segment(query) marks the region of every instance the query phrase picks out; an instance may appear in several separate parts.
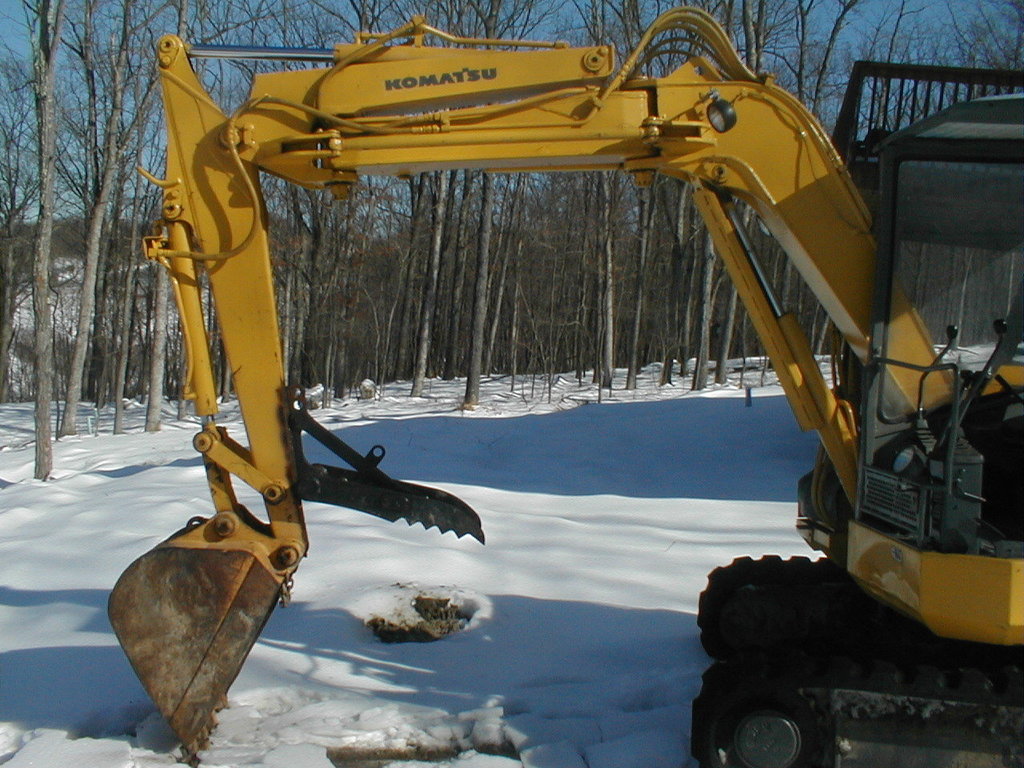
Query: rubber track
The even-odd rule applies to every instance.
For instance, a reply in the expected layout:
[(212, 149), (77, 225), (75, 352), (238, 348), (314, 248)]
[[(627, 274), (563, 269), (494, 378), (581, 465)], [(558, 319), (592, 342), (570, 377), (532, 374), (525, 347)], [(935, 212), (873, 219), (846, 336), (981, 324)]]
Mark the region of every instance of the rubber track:
[[(862, 664), (845, 657), (815, 658), (799, 652), (786, 658), (765, 654), (745, 654), (727, 661), (717, 662), (704, 673), (700, 695), (693, 702), (691, 750), (703, 768), (721, 768), (722, 764), (716, 759), (708, 757), (708, 740), (717, 720), (737, 695), (747, 690), (768, 690), (780, 692), (840, 690), (884, 695), (892, 698), (905, 713), (908, 699), (924, 699), (919, 715), (922, 722), (929, 716), (928, 702), (943, 701), (1014, 710), (1019, 721), (1024, 703), (1024, 672), (1016, 665), (989, 674), (976, 668), (941, 670), (932, 666), (901, 667), (881, 659)], [(1009, 764), (1016, 768), (1024, 768), (1024, 747), (1017, 733), (1016, 745), (1019, 749), (1011, 755)], [(830, 744), (831, 724), (823, 720), (824, 714), (819, 713), (821, 743)], [(827, 754), (821, 756), (820, 766), (832, 766), (834, 756)], [(918, 713), (905, 715), (912, 720)]]
[(775, 555), (769, 555), (758, 559), (743, 557), (735, 559), (730, 565), (717, 568), (709, 574), (707, 587), (700, 596), (697, 624), (701, 631), (701, 642), (706, 652), (715, 659), (729, 658), (739, 652), (721, 634), (719, 622), (721, 611), (736, 591), (745, 586), (786, 585), (809, 585), (845, 581), (849, 580), (845, 571), (826, 558), (814, 560), (804, 557), (793, 557), (785, 559)]

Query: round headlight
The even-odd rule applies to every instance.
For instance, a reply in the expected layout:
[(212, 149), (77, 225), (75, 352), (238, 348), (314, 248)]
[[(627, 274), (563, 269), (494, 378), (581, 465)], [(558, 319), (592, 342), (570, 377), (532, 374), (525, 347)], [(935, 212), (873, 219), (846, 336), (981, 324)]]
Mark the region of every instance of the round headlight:
[(734, 127), (737, 121), (737, 117), (735, 109), (730, 102), (720, 97), (717, 97), (708, 104), (707, 111), (708, 120), (713, 128), (720, 133), (724, 133)]

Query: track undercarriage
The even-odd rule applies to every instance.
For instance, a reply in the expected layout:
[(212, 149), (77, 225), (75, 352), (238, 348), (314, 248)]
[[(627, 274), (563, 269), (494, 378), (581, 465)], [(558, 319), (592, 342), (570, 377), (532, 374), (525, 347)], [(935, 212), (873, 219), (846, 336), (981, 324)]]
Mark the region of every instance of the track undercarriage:
[(693, 752), (703, 768), (1021, 768), (1024, 764), (1024, 680), (1020, 650), (943, 640), (865, 596), (840, 568), (826, 560), (765, 558), (757, 561), (745, 557), (713, 572), (701, 600), (699, 623), (705, 648), (717, 661), (704, 675), (702, 690), (693, 707)]

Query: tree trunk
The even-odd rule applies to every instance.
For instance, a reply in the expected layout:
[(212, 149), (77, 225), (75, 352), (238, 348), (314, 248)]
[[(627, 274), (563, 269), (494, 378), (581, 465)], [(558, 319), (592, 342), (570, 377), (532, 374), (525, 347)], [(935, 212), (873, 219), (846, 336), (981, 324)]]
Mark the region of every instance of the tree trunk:
[(9, 395), (9, 373), (11, 358), (10, 352), (14, 336), (15, 293), (15, 280), (14, 245), (8, 237), (8, 243), (0, 254), (0, 367), (0, 403), (7, 402)]
[(41, 0), (34, 6), (26, 6), (32, 35), (33, 81), (38, 126), (39, 200), (37, 231), (34, 246), (33, 286), (32, 290), (35, 327), (34, 339), (35, 437), (34, 478), (44, 480), (48, 478), (52, 470), (52, 438), (51, 415), (54, 367), (53, 337), (50, 286), (55, 197), (57, 117), (55, 86), (58, 54), (64, 20), (65, 0)]
[(601, 364), (600, 387), (612, 388), (614, 361), (614, 242), (611, 221), (612, 197), (611, 182), (609, 172), (601, 172), (602, 203), (601, 224), (602, 231), (601, 236), (602, 253), (601, 270), (601, 325), (602, 334), (600, 342), (601, 348)]
[(82, 395), (83, 379), (95, 309), (95, 295), (104, 217), (112, 180), (112, 173), (104, 173), (105, 179), (100, 194), (90, 214), (85, 249), (85, 258), (75, 339), (68, 376), (65, 413), (58, 436), (68, 436), (78, 434), (75, 416)]
[(689, 232), (689, 213), (690, 185), (680, 185), (674, 226), (672, 230), (673, 238), (671, 257), (667, 337), (669, 341), (666, 347), (659, 385), (672, 384), (673, 362), (677, 355), (680, 359), (680, 374), (684, 376), (687, 359), (688, 327), (689, 311), (684, 314), (681, 310), (684, 279), (684, 263)]
[(700, 332), (699, 330), (698, 349), (692, 383), (691, 390), (701, 390), (706, 387), (709, 367), (711, 320), (713, 312), (713, 299), (712, 295), (714, 278), (715, 257), (710, 234), (705, 232), (704, 238), (701, 277)]
[(520, 298), (519, 275), (518, 263), (513, 265), (512, 313), (510, 335), (510, 371), (511, 377), (510, 391), (514, 392), (517, 372), (519, 334), (519, 308)]
[(737, 309), (737, 292), (734, 286), (730, 283), (729, 297), (725, 313), (725, 317), (720, 330), (720, 341), (716, 364), (716, 370), (714, 379), (716, 384), (723, 384), (727, 382), (727, 366), (734, 328)]
[(38, 147), (38, 131), (29, 116), (32, 110), (30, 89), (24, 87), (24, 73), (20, 67), (0, 67), (0, 164), (0, 270), (0, 402), (6, 402), (12, 394), (13, 357), (12, 348), (15, 336), (15, 317), (23, 286), (31, 287), (31, 272), (27, 265), (26, 243), (31, 252), (32, 240), (24, 223), (27, 215), (37, 202), (33, 199), (34, 183), (29, 169), (36, 165), (36, 153), (33, 147)]
[(434, 217), (429, 259), (424, 288), (424, 296), (421, 308), (421, 315), (411, 396), (418, 397), (422, 396), (429, 352), (439, 276), (443, 234), (448, 198), (449, 175), (446, 171), (437, 173), (438, 184), (436, 192)]
[[(34, 341), (35, 445), (34, 478), (46, 481), (52, 470), (52, 434), (51, 417), (54, 363), (52, 313), (50, 294), (50, 243), (52, 239), (53, 216), (52, 208), (41, 202), (39, 228), (36, 238), (32, 296), (35, 327)], [(52, 180), (42, 185), (52, 187)], [(46, 176), (52, 176), (52, 167)], [(51, 191), (49, 198), (53, 200)]]
[(410, 354), (411, 338), (414, 334), (413, 326), (414, 318), (418, 317), (414, 288), (416, 277), (417, 248), (424, 209), (426, 173), (422, 173), (409, 181), (411, 212), (409, 228), (409, 237), (405, 257), (402, 282), (398, 292), (400, 299), (397, 348), (393, 366), (393, 378), (398, 379), (411, 375), (411, 358)]
[[(115, 230), (108, 216), (103, 228), (101, 251), (95, 291), (96, 301), (90, 331), (92, 353), (86, 361), (83, 372), (82, 397), (93, 401), (98, 409), (111, 401), (113, 380), (114, 346), (110, 331), (116, 322), (111, 316), (117, 304), (117, 289), (110, 266), (115, 249)], [(115, 198), (110, 202), (117, 209), (123, 200), (115, 186)]]
[[(122, 10), (122, 39), (112, 73), (113, 77), (110, 91), (111, 103), (103, 125), (104, 139), (102, 151), (97, 140), (90, 141), (92, 151), (98, 156), (87, 161), (103, 166), (95, 185), (86, 184), (87, 194), (96, 193), (88, 205), (83, 275), (75, 339), (68, 378), (64, 415), (59, 432), (59, 437), (77, 434), (76, 414), (82, 393), (83, 378), (95, 306), (95, 292), (102, 237), (107, 208), (118, 166), (118, 132), (124, 88), (122, 83), (128, 60), (128, 46), (125, 39), (128, 25), (128, 10), (126, 6)], [(96, 64), (92, 27), (93, 18), (96, 8), (94, 3), (87, 3), (85, 9), (84, 38), (78, 52), (89, 76), (93, 76)], [(92, 130), (97, 129), (99, 106), (97, 89), (89, 88), (89, 113), (94, 122)]]
[(653, 221), (651, 199), (652, 201), (652, 186), (639, 188), (640, 207), (639, 216), (640, 236), (637, 257), (634, 309), (629, 351), (629, 363), (625, 388), (629, 390), (636, 389), (639, 364), (639, 344), (644, 302), (644, 289), (646, 265)]
[(472, 187), (472, 175), (467, 171), (464, 173), (462, 203), (459, 207), (459, 213), (455, 231), (455, 244), (453, 255), (455, 261), (452, 281), (449, 328), (445, 354), (445, 363), (442, 378), (448, 380), (455, 378), (462, 364), (459, 346), (461, 335), (463, 292), (465, 282), (466, 260), (462, 246), (465, 240), (465, 222), (467, 207), (467, 199)]
[[(116, 315), (121, 332), (117, 353), (114, 392), (114, 417), (113, 434), (120, 434), (124, 432), (124, 401), (126, 386), (131, 337), (130, 329), (135, 300), (135, 277), (138, 266), (134, 262), (126, 265), (122, 300), (120, 310)], [(133, 226), (133, 235), (138, 228)]]
[(156, 267), (153, 282), (154, 297), (152, 345), (151, 347), (145, 431), (151, 432), (160, 431), (160, 418), (164, 392), (165, 352), (167, 334), (168, 304), (167, 278), (163, 268)]
[(480, 383), (487, 309), (490, 247), (494, 201), (493, 176), (484, 173), (483, 182), (480, 232), (477, 257), (477, 270), (474, 286), (474, 299), (471, 326), (469, 358), (469, 366), (464, 404), (465, 407), (473, 407), (479, 403)]
[[(303, 382), (303, 370), (304, 344), (307, 319), (309, 315), (309, 304), (310, 292), (307, 285), (301, 290), (296, 286), (292, 296), (291, 307), (293, 314), (292, 330), (293, 338), (291, 353), (291, 371), (289, 382), (299, 385)], [(309, 263), (308, 240), (303, 252), (303, 264)]]
[(504, 295), (509, 263), (521, 256), (523, 245), (521, 237), (517, 243), (515, 254), (506, 254), (502, 261), (494, 301), (495, 312), (491, 321), (486, 350), (484, 369), (488, 374), (494, 372), (493, 356), (497, 333), (501, 324)]
[[(745, 49), (744, 56), (747, 66), (755, 72), (760, 71), (761, 67), (765, 34), (766, 8), (764, 0), (742, 0), (742, 24), (744, 32)], [(756, 1), (757, 7), (756, 13), (751, 7)]]

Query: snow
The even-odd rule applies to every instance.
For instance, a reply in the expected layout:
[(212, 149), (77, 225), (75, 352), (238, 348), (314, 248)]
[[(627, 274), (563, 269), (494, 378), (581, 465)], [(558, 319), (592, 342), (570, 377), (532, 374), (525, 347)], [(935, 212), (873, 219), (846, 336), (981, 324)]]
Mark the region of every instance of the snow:
[[(483, 382), (481, 405), (470, 411), (458, 407), (464, 382), (430, 381), (425, 397), (409, 398), (407, 383), (378, 387), (376, 398), (337, 400), (312, 415), (364, 453), (377, 442), (389, 449), (381, 467), (395, 477), (441, 487), (465, 499), (481, 515), (488, 545), (320, 504), (306, 505), (312, 551), (297, 573), (292, 605), (275, 611), (232, 689), (202, 765), (238, 768), (326, 768), (341, 756), (382, 755), (391, 768), (653, 768), (688, 765), (690, 705), (708, 661), (697, 639), (695, 607), (709, 571), (742, 555), (807, 553), (794, 528), (796, 480), (812, 465), (817, 439), (799, 432), (777, 385), (755, 388), (750, 408), (736, 384), (691, 394), (686, 382), (659, 388), (654, 367), (644, 371), (638, 391), (602, 393), (568, 376), (558, 377), (549, 394), (542, 380), (497, 378)], [(31, 404), (0, 405), (0, 751), (0, 764), (14, 768), (146, 768), (175, 765), (176, 743), (127, 664), (106, 619), (106, 597), (122, 569), (194, 515), (211, 513), (201, 462), (191, 446), (196, 420), (174, 421), (171, 406), (161, 433), (142, 433), (143, 407), (129, 403), (129, 434), (111, 435), (112, 409), (82, 409), (82, 424), (92, 414), (97, 432), (55, 443), (55, 472), (48, 483), (32, 480)], [(418, 591), (451, 598), (469, 618), (464, 630), (434, 643), (381, 644), (362, 623), (371, 616), (402, 617)], [(220, 421), (241, 438), (235, 403), (228, 403)], [(329, 461), (317, 446), (307, 446), (310, 460)]]

